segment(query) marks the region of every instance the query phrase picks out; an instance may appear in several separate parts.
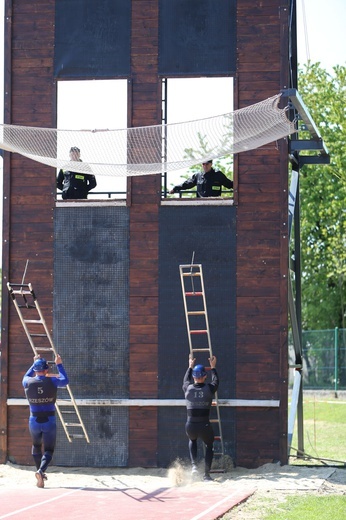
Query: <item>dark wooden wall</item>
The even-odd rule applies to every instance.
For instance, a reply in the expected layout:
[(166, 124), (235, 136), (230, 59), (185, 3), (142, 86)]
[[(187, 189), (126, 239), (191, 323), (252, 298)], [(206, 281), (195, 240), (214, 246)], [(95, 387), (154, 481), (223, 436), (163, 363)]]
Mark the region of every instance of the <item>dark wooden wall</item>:
[[(43, 296), (40, 303), (49, 327), (52, 326), (53, 231), (53, 216), (55, 189), (55, 174), (53, 170), (16, 154), (5, 153), (4, 161), (3, 263), (2, 352), (1, 406), (0, 411), (1, 433), (0, 444), (1, 462), (7, 460), (8, 454), (13, 452), (17, 461), (28, 461), (27, 450), (22, 449), (23, 438), (30, 442), (27, 432), (27, 410), (19, 408), (6, 412), (6, 397), (22, 397), (21, 383), (24, 366), (29, 366), (33, 356), (13, 305), (9, 305), (7, 282), (21, 282), (28, 258), (29, 264), (27, 272), (31, 282), (41, 287)], [(5, 1), (5, 107), (4, 122), (10, 124), (47, 127), (56, 127), (56, 105), (55, 84), (52, 73), (53, 68), (54, 19), (55, 1), (49, 0), (32, 2), (14, 1)]]
[[(251, 152), (239, 154), (235, 160), (235, 202), (237, 206), (237, 334), (236, 399), (280, 399), (280, 409), (239, 408), (237, 412), (237, 465), (253, 467), (276, 460), (287, 463), (287, 270), (288, 248), (287, 233), (287, 151), (285, 141), (280, 141)], [(6, 154), (4, 165), (4, 195), (2, 351), (0, 463), (11, 457), (18, 463), (32, 464), (29, 449), (23, 449), (23, 436), (30, 442), (26, 430), (27, 407), (7, 408), (6, 398), (22, 397), (21, 378), (32, 357), (14, 308), (7, 298), (6, 282), (20, 282), (28, 259), (27, 280), (40, 288), (40, 304), (50, 327), (52, 322), (53, 232), (53, 211), (55, 204), (55, 171), (15, 154)], [(158, 175), (129, 178), (127, 203), (130, 207), (130, 398), (157, 398), (158, 318), (158, 215), (162, 179)], [(56, 84), (53, 76), (55, 0), (6, 0), (6, 32), (5, 123), (47, 127), (56, 127)], [(235, 109), (247, 106), (273, 95), (288, 85), (288, 0), (237, 0), (237, 71), (235, 77)], [(161, 90), (158, 72), (158, 0), (132, 0), (131, 73), (129, 79), (129, 126), (143, 126), (161, 123)], [(157, 409), (150, 407), (129, 407), (129, 466), (155, 466), (157, 462)], [(145, 374), (145, 385), (139, 389), (136, 368), (140, 365)]]
[[(129, 189), (130, 219), (130, 360), (130, 398), (156, 398), (158, 394), (157, 381), (158, 346), (158, 287), (157, 283), (158, 263), (158, 212), (161, 194), (161, 177), (156, 176), (131, 177), (128, 182)], [(133, 0), (132, 5), (131, 83), (131, 95), (132, 104), (130, 125), (134, 127), (159, 124), (161, 120), (161, 97), (160, 82), (157, 74), (158, 64), (158, 2), (154, 0), (147, 2)], [(130, 448), (129, 465), (155, 466), (157, 458), (157, 408), (131, 408), (129, 420), (129, 442)], [(144, 387), (138, 385), (138, 364), (145, 373)]]
[[(245, 466), (254, 466), (275, 460), (287, 461), (287, 283), (288, 261), (287, 217), (288, 201), (287, 197), (288, 171), (286, 143), (282, 140), (253, 151), (237, 155), (236, 162), (238, 176), (237, 247), (237, 399), (280, 399), (280, 410), (237, 409), (237, 456)], [(237, 7), (237, 33), (238, 67), (236, 79), (237, 101), (235, 108), (241, 108), (270, 97), (272, 93), (288, 86), (288, 32), (289, 12), (287, 2), (238, 0)]]

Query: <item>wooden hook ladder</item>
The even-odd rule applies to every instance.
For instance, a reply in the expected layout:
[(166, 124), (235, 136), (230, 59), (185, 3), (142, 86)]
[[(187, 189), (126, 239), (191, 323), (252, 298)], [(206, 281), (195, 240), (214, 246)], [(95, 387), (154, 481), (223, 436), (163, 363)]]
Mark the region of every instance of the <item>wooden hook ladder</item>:
[[(57, 354), (53, 341), (43, 316), (35, 294), (31, 284), (21, 284), (7, 283), (8, 289), (21, 322), (35, 356), (45, 354), (51, 354), (55, 357)], [(56, 410), (63, 427), (69, 443), (74, 439), (80, 438), (85, 439), (88, 444), (90, 441), (71, 390), (70, 386), (66, 384), (67, 397), (63, 399), (59, 399), (55, 404)], [(35, 319), (28, 319), (28, 316), (32, 315), (33, 311), (37, 311)], [(54, 361), (46, 360), (50, 366), (55, 366)], [(17, 296), (20, 301), (17, 301)]]
[[(193, 263), (179, 266), (183, 297), (186, 322), (190, 353), (195, 359), (197, 354), (204, 355), (208, 358), (213, 357), (209, 326), (203, 276), (202, 265)], [(224, 471), (223, 467), (224, 457), (224, 443), (223, 439), (220, 415), (220, 410), (217, 391), (212, 402), (212, 410), (216, 410), (211, 415), (210, 421), (218, 430), (214, 438), (216, 442), (216, 449), (214, 452), (214, 459), (218, 456), (222, 467), (218, 469), (213, 469), (212, 472), (220, 472)], [(210, 366), (206, 366), (206, 370), (210, 370)]]

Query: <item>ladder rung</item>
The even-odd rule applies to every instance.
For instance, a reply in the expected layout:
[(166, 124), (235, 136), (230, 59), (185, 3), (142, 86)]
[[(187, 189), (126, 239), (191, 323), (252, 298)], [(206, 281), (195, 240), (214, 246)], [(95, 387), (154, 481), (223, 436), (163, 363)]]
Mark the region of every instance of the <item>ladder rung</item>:
[(210, 422), (213, 423), (219, 423), (220, 422), (219, 419), (210, 419)]
[[(42, 352), (46, 353), (51, 352), (56, 355), (54, 346), (50, 339), (49, 333), (45, 326), (45, 322), (38, 305), (36, 307), (36, 298), (30, 284), (12, 284), (8, 283), (7, 286), (12, 296), (12, 299), (25, 331), (35, 355)], [(88, 443), (90, 442), (82, 421), (79, 415), (77, 406), (74, 406), (73, 410), (70, 409), (63, 412), (59, 409), (58, 402), (56, 406), (59, 416), (68, 439), (71, 442), (73, 438), (80, 438), (85, 439)], [(36, 309), (40, 319), (24, 319), (23, 313), (27, 314), (23, 309)], [(29, 331), (27, 326), (25, 326), (30, 324), (35, 325), (42, 325), (44, 328), (44, 332), (38, 333)], [(44, 338), (49, 340), (48, 346), (34, 346), (33, 341), (34, 338)], [(83, 433), (79, 434), (70, 434), (66, 428), (82, 428)], [(48, 361), (49, 368), (53, 367), (52, 376), (59, 375), (54, 371), (55, 361)], [(23, 299), (20, 304), (18, 304), (14, 295), (21, 295)], [(72, 401), (74, 401), (68, 385), (60, 388), (68, 390)], [(66, 418), (63, 418), (63, 414), (69, 415), (70, 422), (65, 422)], [(31, 295), (30, 304), (26, 295)], [(24, 286), (31, 290), (23, 290)], [(35, 304), (31, 303), (33, 298)], [(13, 287), (18, 288), (14, 291)], [(65, 402), (71, 402), (70, 400), (64, 401)]]
[(206, 330), (190, 330), (190, 334), (196, 334), (194, 335), (202, 334), (206, 334), (209, 332)]
[(193, 276), (194, 277), (201, 276), (201, 273), (199, 272), (195, 272), (191, 273), (182, 273), (182, 276), (185, 277), (189, 277)]
[(203, 296), (203, 292), (187, 292), (186, 291), (185, 296)]
[(190, 315), (205, 315), (206, 313), (206, 312), (202, 310), (203, 311), (188, 311), (187, 314)]
[(208, 348), (196, 348), (192, 349), (192, 352), (208, 352), (211, 350)]
[(29, 284), (20, 283), (16, 283), (8, 282), (8, 285), (11, 287), (29, 287)]
[(221, 437), (219, 436), (214, 436), (214, 440), (221, 441)]

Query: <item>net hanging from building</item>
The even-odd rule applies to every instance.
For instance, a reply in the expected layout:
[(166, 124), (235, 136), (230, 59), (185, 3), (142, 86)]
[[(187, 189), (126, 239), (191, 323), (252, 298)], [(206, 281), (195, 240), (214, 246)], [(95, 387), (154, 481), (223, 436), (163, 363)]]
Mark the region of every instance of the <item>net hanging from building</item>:
[[(18, 153), (33, 160), (58, 169), (66, 169), (76, 172), (119, 177), (162, 173), (184, 169), (207, 160), (254, 149), (288, 136), (296, 131), (294, 123), (287, 118), (287, 107), (282, 109), (278, 107), (281, 93), (256, 104), (226, 114), (188, 122), (113, 130), (67, 130), (11, 125), (0, 125), (0, 147), (5, 150)], [(76, 162), (67, 160), (69, 148), (76, 146), (80, 149), (83, 162)], [(201, 139), (204, 143), (201, 151)]]

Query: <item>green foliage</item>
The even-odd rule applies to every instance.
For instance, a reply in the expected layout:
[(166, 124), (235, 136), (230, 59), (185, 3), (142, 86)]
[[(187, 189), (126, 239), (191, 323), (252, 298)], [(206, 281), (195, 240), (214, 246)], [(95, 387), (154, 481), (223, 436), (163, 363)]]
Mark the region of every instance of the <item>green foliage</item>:
[[(346, 98), (346, 68), (341, 66), (334, 67), (334, 74), (330, 75), (317, 64), (307, 64), (299, 74), (299, 92), (313, 119), (331, 155), (331, 165), (303, 165), (300, 174), (302, 273), (302, 317), (303, 329), (323, 329), (337, 327), (345, 328), (346, 282), (346, 209), (345, 205), (346, 193), (346, 128), (345, 124)], [(304, 133), (300, 133), (300, 138), (305, 138)]]
[[(200, 157), (204, 154), (206, 159), (208, 159), (208, 151), (210, 148), (206, 139), (206, 136), (203, 136), (198, 132), (199, 148), (200, 149), (196, 150), (191, 148), (185, 148), (185, 158), (194, 159), (192, 158)], [(222, 158), (213, 160), (213, 166), (215, 169), (219, 169), (223, 171), (229, 178), (233, 179), (233, 154), (231, 155), (225, 156)], [(198, 172), (202, 169), (199, 163), (189, 169), (189, 173), (185, 176), (188, 178), (194, 173)]]

